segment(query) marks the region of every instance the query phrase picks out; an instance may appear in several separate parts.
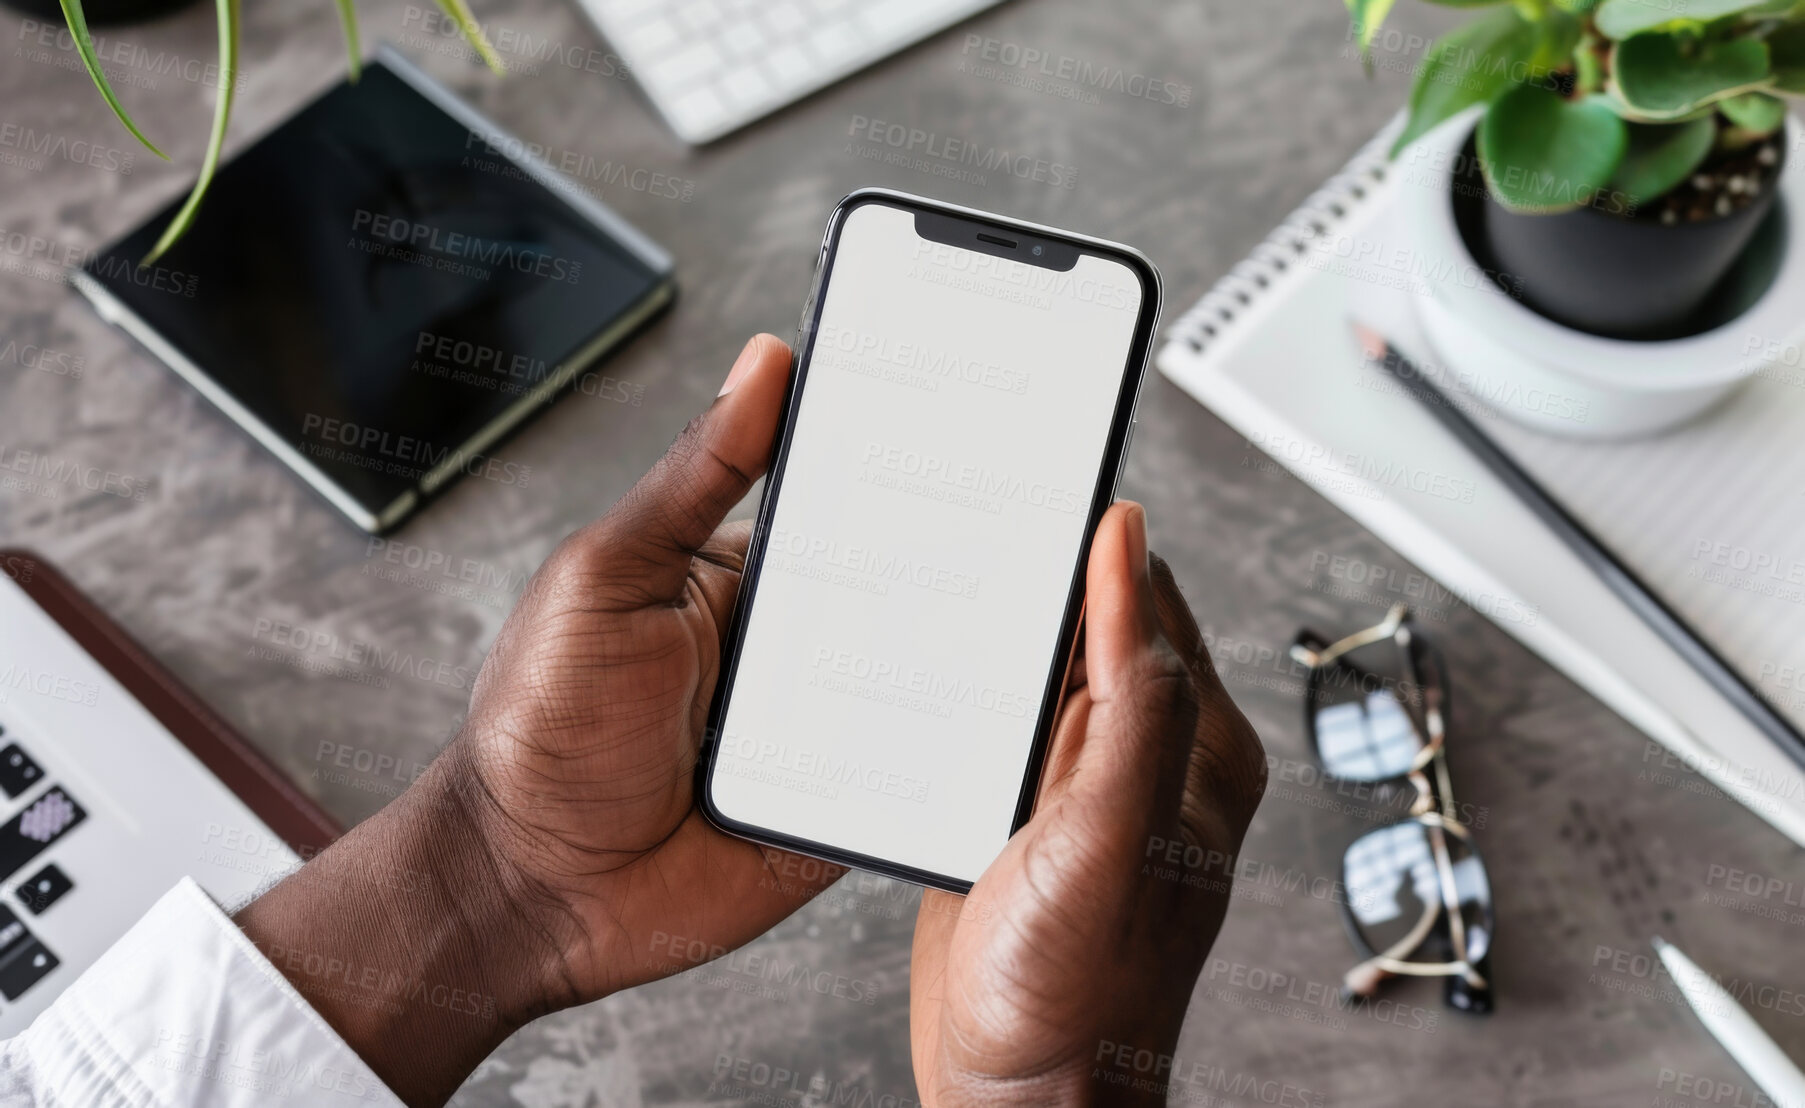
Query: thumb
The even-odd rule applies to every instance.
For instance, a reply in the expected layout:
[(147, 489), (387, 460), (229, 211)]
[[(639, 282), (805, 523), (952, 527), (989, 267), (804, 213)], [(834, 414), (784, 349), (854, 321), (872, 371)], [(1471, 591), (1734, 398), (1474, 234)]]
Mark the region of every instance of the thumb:
[(789, 377), (791, 354), (786, 343), (771, 334), (758, 334), (742, 350), (713, 405), (690, 422), (669, 449), (595, 527), (598, 533), (588, 548), (608, 551), (610, 577), (630, 582), (651, 597), (670, 600), (682, 589), (693, 556), (767, 468)]
[(1178, 779), (1194, 732), (1199, 702), (1191, 673), (1165, 636), (1160, 623), (1148, 549), (1145, 510), (1137, 503), (1114, 504), (1097, 528), (1088, 564), (1084, 646), (1088, 689), (1092, 704), (1083, 744), (1076, 756), (1074, 787), (1098, 791), (1125, 809), (1150, 813), (1160, 809), (1161, 795)]

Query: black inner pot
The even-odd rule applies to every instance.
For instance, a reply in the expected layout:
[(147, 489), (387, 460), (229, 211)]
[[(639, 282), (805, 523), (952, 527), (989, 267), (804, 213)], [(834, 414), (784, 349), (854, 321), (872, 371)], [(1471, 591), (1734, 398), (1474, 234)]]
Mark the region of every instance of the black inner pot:
[[(104, 26), (144, 21), (195, 3), (197, 0), (83, 0), (83, 15), (90, 27)], [(59, 0), (0, 0), (6, 6), (48, 22), (53, 21), (60, 27), (64, 22)]]
[(1551, 320), (1580, 331), (1611, 338), (1662, 342), (1709, 331), (1739, 316), (1771, 285), (1786, 247), (1788, 225), (1783, 204), (1776, 204), (1777, 174), (1752, 203), (1726, 217), (1697, 223), (1665, 225), (1655, 220), (1628, 218), (1587, 207), (1554, 215), (1527, 215), (1509, 212), (1491, 198), (1479, 167), (1474, 139), (1470, 137), (1455, 168), (1451, 200), (1457, 227), (1467, 249), (1503, 290)]

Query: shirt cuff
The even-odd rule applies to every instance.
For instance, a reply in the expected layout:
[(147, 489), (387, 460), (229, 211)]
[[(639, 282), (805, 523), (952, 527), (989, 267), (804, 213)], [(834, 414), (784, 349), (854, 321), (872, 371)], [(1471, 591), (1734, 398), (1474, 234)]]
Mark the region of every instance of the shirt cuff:
[(21, 1034), (12, 1046), (29, 1053), (35, 1078), (56, 1093), (58, 1103), (131, 1106), (178, 1105), (202, 1108), (255, 1108), (282, 1097), (300, 1104), (402, 1104), (192, 878), (184, 878)]

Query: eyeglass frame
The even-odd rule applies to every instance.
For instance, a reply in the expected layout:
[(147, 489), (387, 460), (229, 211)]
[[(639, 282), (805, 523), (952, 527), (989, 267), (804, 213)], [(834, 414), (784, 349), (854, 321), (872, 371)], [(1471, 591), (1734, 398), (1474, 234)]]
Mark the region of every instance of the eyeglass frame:
[[(1476, 961), (1468, 959), (1467, 928), (1446, 835), (1459, 839), (1484, 869), (1469, 827), (1457, 817), (1446, 755), (1446, 728), (1442, 711), (1446, 671), (1438, 662), (1436, 682), (1421, 681), (1412, 647), (1419, 639), (1412, 629), (1408, 604), (1393, 604), (1383, 621), (1313, 650), (1305, 642), (1325, 640), (1307, 629), (1300, 632), (1289, 652), (1291, 659), (1311, 669), (1312, 677), (1339, 663), (1343, 657), (1360, 648), (1391, 640), (1399, 649), (1405, 680), (1421, 694), (1422, 725), (1408, 708), (1403, 712), (1420, 744), (1410, 766), (1401, 773), (1365, 782), (1376, 784), (1408, 780), (1418, 793), (1407, 815), (1387, 828), (1414, 822), (1423, 825), (1435, 860), (1440, 901), (1431, 901), (1411, 931), (1384, 951), (1374, 951), (1350, 916), (1347, 921), (1351, 937), (1369, 956), (1344, 974), (1344, 988), (1355, 995), (1370, 996), (1387, 976), (1419, 976), (1457, 978), (1486, 1001), (1481, 1010), (1490, 1010), (1491, 981), (1480, 968), (1489, 958), (1490, 943), (1495, 940), (1496, 915), (1494, 906), (1486, 954)], [(1406, 959), (1427, 943), (1445, 912), (1454, 960), (1441, 962), (1411, 962)], [(1314, 712), (1315, 685), (1306, 686), (1306, 713)], [(1355, 841), (1377, 833), (1383, 828), (1361, 834)], [(1308, 719), (1315, 746), (1313, 715)], [(1434, 780), (1425, 772), (1434, 767)]]

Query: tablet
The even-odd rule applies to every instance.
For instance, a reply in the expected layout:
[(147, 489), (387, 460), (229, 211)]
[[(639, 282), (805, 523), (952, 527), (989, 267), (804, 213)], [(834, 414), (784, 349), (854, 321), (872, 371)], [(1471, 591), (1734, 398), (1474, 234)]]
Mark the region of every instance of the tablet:
[(669, 256), (614, 213), (387, 47), (356, 80), (331, 89), (222, 167), (188, 235), (151, 266), (139, 264), (178, 208), (182, 198), (72, 272), (72, 281), (106, 320), (124, 328), (359, 526), (374, 533), (388, 530), (461, 474), (478, 475), (505, 485), (531, 485), (531, 468), (492, 450), (503, 436), (573, 383), (670, 303), (675, 291)]

